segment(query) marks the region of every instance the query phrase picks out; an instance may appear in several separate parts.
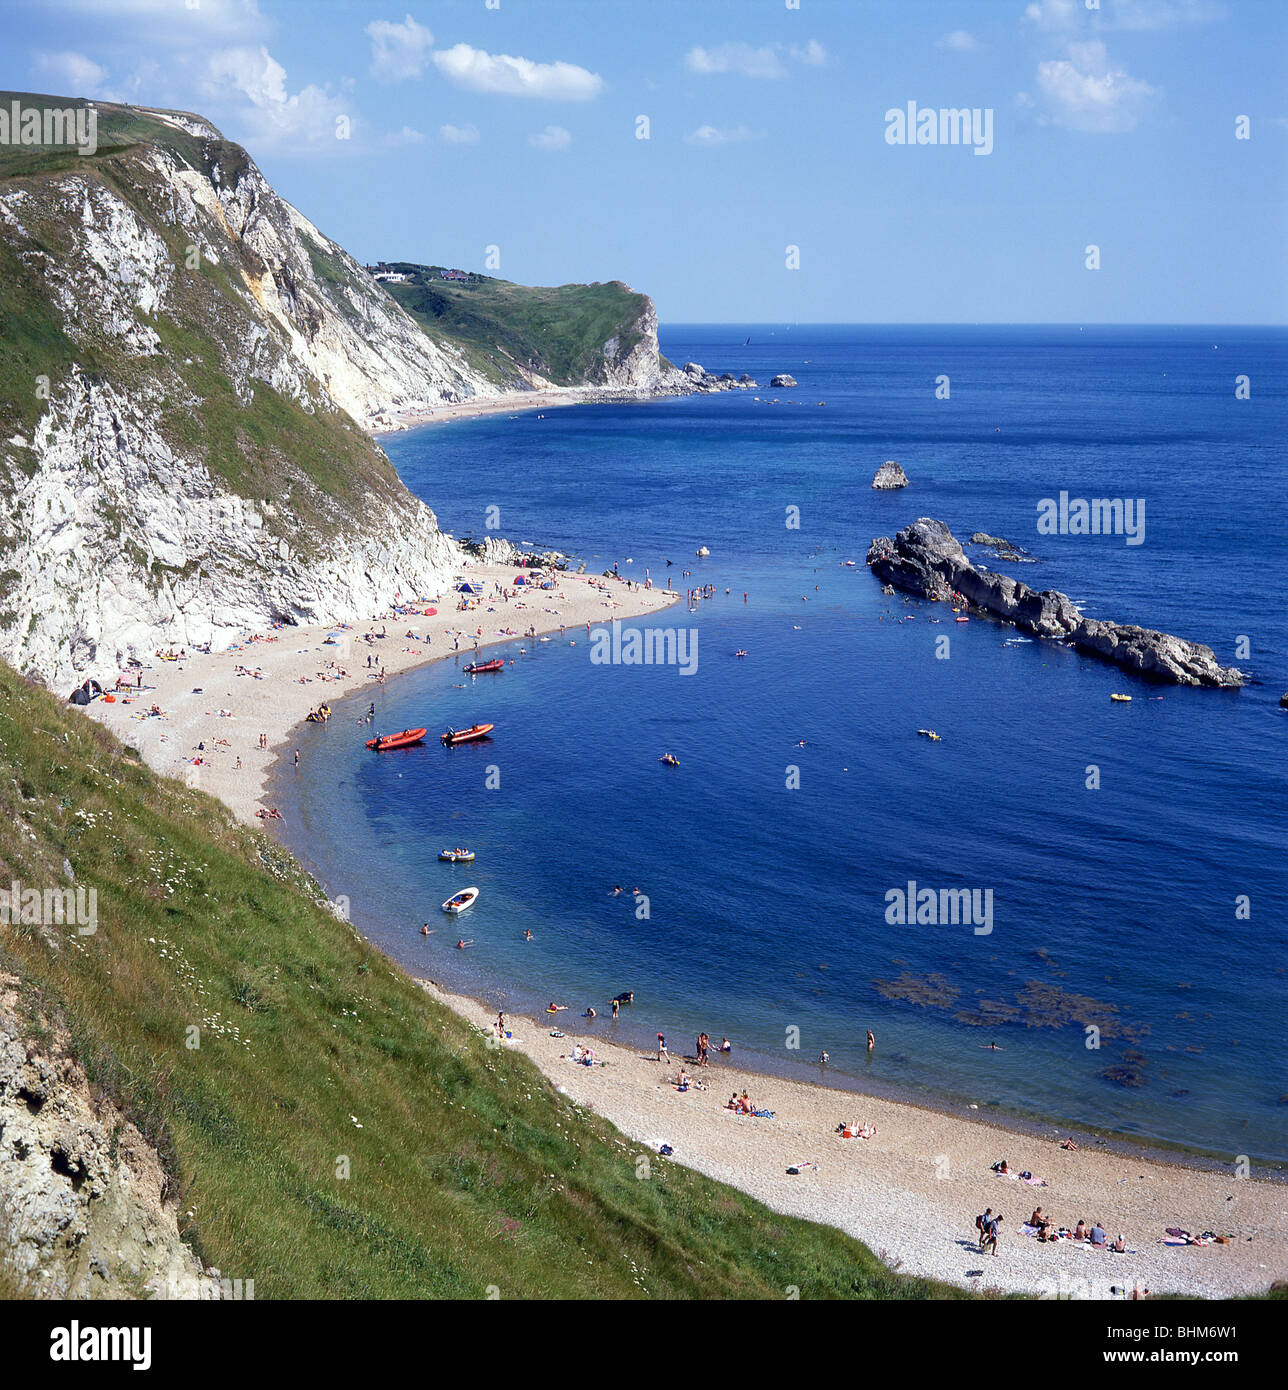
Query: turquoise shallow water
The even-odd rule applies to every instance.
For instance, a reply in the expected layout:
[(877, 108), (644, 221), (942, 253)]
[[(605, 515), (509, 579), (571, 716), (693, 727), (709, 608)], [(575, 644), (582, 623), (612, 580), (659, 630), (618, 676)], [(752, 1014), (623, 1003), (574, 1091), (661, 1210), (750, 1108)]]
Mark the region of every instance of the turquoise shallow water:
[[(482, 533), (487, 506), (501, 507), (501, 532), (664, 582), (687, 566), (718, 598), (653, 622), (697, 631), (698, 669), (591, 665), (587, 642), (527, 644), (500, 676), (468, 681), (448, 662), (394, 680), (377, 701), (381, 728), (496, 721), (492, 745), (372, 757), (352, 721), (365, 693), (326, 727), (302, 729), (303, 769), (282, 772), (295, 807), (290, 839), (370, 936), (406, 965), (519, 1008), (555, 997), (580, 1009), (634, 988), (636, 1005), (603, 1031), (645, 1041), (660, 1029), (688, 1045), (701, 1027), (768, 1065), (815, 1077), (825, 1048), (833, 1081), (997, 1107), (1232, 1154), (1284, 1158), (1288, 877), (1284, 873), (1288, 634), (1281, 593), (1285, 562), (1284, 333), (1263, 330), (729, 328), (672, 329), (662, 343), (669, 356), (759, 377), (790, 370), (799, 389), (569, 409), (433, 427), (386, 441), (403, 478), (457, 534)], [(1093, 615), (1140, 622), (1204, 641), (1263, 681), (1237, 693), (1156, 688), (1048, 643), (1004, 646), (1010, 631), (988, 622), (932, 624), (943, 608), (883, 597), (861, 562), (870, 540), (921, 515), (1011, 538), (1040, 557), (1020, 578), (1071, 593)], [(1146, 498), (1146, 541), (1035, 534), (1036, 501), (1064, 489), (1075, 495)], [(907, 884), (992, 890), (993, 930), (887, 922), (887, 893)], [(483, 890), (462, 928), (477, 944), (465, 953), (437, 904), (466, 882)], [(914, 482), (905, 493), (874, 493), (870, 476), (885, 457), (900, 460)], [(480, 856), (469, 869), (437, 864), (438, 848), (467, 841)], [(649, 918), (609, 892), (615, 883), (647, 894)], [(1235, 370), (1253, 375), (1254, 400), (1234, 401)], [(939, 374), (951, 378), (950, 401), (933, 396)], [(1101, 1025), (1100, 1047), (1087, 1048), (1086, 1022)]]

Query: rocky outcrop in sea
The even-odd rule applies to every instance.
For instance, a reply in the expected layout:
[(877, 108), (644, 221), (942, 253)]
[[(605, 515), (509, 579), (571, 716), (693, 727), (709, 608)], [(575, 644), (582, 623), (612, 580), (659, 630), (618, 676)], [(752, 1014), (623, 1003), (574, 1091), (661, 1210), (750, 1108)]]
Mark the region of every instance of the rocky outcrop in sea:
[(707, 371), (702, 365), (694, 362), (687, 362), (682, 370), (690, 393), (700, 394), (731, 390), (742, 390), (758, 388), (759, 383), (746, 372), (736, 378), (730, 371), (718, 375)]
[(865, 560), (875, 576), (885, 583), (928, 599), (946, 601), (958, 596), (970, 605), (1039, 636), (1061, 639), (1078, 649), (1113, 662), (1137, 674), (1177, 685), (1238, 688), (1247, 678), (1238, 668), (1220, 666), (1210, 647), (1150, 629), (1083, 617), (1068, 596), (1056, 590), (1035, 591), (1013, 577), (975, 568), (943, 521), (922, 517), (893, 537), (874, 539)]
[(872, 483), (872, 488), (878, 490), (894, 490), (903, 488), (908, 486), (910, 481), (902, 467), (895, 461), (887, 460), (877, 470)]

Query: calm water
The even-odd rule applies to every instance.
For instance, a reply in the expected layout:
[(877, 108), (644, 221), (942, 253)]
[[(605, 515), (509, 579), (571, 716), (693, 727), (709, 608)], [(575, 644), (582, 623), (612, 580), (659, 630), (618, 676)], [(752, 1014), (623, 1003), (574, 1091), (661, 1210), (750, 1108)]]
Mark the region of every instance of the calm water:
[[(698, 631), (699, 670), (592, 666), (584, 630), (532, 647), (501, 675), (470, 682), (448, 664), (393, 681), (377, 702), (381, 729), (496, 721), (492, 745), (367, 755), (353, 722), (364, 693), (325, 728), (306, 727), (292, 841), (375, 941), (408, 966), (521, 1008), (557, 998), (579, 1010), (634, 988), (616, 1036), (644, 1040), (660, 1029), (687, 1048), (700, 1027), (773, 1067), (816, 1077), (822, 1048), (836, 1083), (939, 1096), (1230, 1153), (1284, 1158), (1288, 881), (1284, 866), (1288, 664), (1284, 332), (1216, 329), (897, 329), (677, 327), (662, 338), (668, 356), (758, 377), (761, 391), (495, 418), (425, 429), (386, 441), (403, 478), (456, 534), (482, 534), (486, 507), (501, 507), (501, 533), (583, 556), (590, 569), (716, 584), (717, 599), (652, 620)], [(1089, 612), (1201, 639), (1264, 682), (1237, 693), (1153, 688), (1052, 644), (1003, 645), (1012, 630), (987, 622), (931, 625), (945, 608), (884, 597), (862, 563), (869, 542), (921, 515), (1011, 538), (1041, 558), (1013, 574), (1070, 593)], [(1036, 535), (1036, 502), (1059, 493), (1146, 499), (1146, 540)], [(993, 890), (993, 927), (888, 925), (885, 894), (908, 882)], [(483, 894), (459, 929), (437, 905), (468, 882)], [(906, 492), (874, 493), (870, 477), (890, 457), (913, 479)], [(469, 869), (437, 864), (437, 849), (466, 841), (479, 855)], [(648, 895), (649, 918), (608, 891), (617, 883)], [(799, 388), (768, 391), (773, 372), (791, 371)], [(1235, 400), (1235, 374), (1251, 376), (1252, 400)], [(1102, 1024), (1101, 1047), (1086, 1047), (1085, 1021)]]

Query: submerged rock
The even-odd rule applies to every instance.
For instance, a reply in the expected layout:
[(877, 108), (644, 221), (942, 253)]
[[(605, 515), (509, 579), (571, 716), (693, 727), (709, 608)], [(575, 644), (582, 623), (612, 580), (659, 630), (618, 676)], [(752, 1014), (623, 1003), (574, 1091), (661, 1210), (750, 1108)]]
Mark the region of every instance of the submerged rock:
[(1029, 564), (1038, 563), (1037, 559), (1029, 554), (1024, 548), (1003, 538), (993, 536), (983, 532), (974, 532), (970, 538), (970, 543), (988, 547), (996, 557), (1008, 562)]
[(896, 538), (882, 537), (873, 540), (866, 561), (877, 579), (922, 597), (944, 601), (956, 594), (971, 605), (1039, 636), (1057, 638), (1139, 674), (1177, 685), (1238, 688), (1246, 678), (1238, 668), (1220, 666), (1211, 647), (1138, 626), (1084, 618), (1066, 594), (1053, 590), (1037, 591), (1009, 576), (975, 568), (944, 522), (923, 517), (899, 532)]
[(905, 472), (897, 462), (888, 459), (879, 467), (874, 476), (872, 484), (873, 489), (882, 490), (894, 490), (903, 488), (909, 485), (909, 480)]

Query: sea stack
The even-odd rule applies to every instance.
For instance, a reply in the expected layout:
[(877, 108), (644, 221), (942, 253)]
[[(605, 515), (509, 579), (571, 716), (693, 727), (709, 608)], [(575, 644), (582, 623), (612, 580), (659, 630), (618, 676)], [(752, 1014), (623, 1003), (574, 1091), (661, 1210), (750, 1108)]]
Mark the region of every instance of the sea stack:
[(874, 477), (872, 484), (873, 489), (882, 490), (896, 490), (908, 486), (909, 480), (901, 466), (895, 461), (887, 460), (878, 469)]
[(771, 380), (770, 384), (771, 388), (793, 388), (798, 385), (797, 381), (789, 374), (784, 373), (775, 375)]

